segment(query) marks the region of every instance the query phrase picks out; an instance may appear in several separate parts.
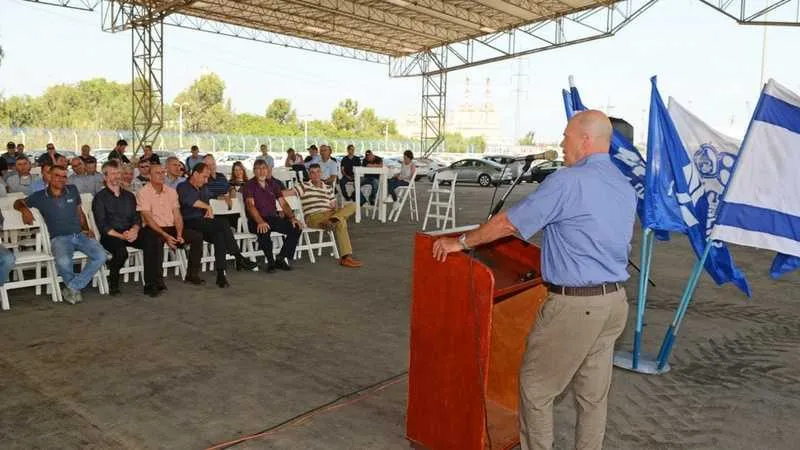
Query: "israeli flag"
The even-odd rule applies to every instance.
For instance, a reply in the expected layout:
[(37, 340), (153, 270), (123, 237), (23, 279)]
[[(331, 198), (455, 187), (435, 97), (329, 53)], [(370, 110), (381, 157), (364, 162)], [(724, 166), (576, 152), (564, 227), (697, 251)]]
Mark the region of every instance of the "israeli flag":
[(721, 242), (707, 243), (714, 225), (719, 197), (729, 180), (738, 154), (738, 146), (735, 141), (715, 131), (686, 110), (673, 100), (669, 112), (664, 105), (653, 76), (648, 134), (648, 162), (646, 178), (646, 193), (644, 202), (645, 226), (657, 230), (679, 231), (686, 234), (699, 260), (708, 244), (712, 246), (705, 262), (705, 269), (718, 285), (732, 282), (749, 297), (751, 293), (746, 277), (736, 266), (725, 244)]
[(770, 79), (762, 92), (744, 141), (731, 179), (720, 204), (715, 227), (711, 235), (713, 239), (780, 252), (773, 263), (771, 273), (773, 277), (800, 267), (800, 100), (797, 94)]
[[(637, 148), (618, 131), (614, 130), (612, 136), (609, 152), (612, 161), (628, 180), (635, 190), (638, 198), (637, 211), (640, 221), (644, 224), (644, 210), (643, 206), (645, 187), (645, 175), (646, 169), (645, 162)], [(569, 120), (575, 113), (589, 109), (582, 102), (578, 91), (570, 79), (570, 91), (562, 90), (566, 115)], [(663, 241), (669, 240), (669, 232), (656, 230), (655, 237)]]

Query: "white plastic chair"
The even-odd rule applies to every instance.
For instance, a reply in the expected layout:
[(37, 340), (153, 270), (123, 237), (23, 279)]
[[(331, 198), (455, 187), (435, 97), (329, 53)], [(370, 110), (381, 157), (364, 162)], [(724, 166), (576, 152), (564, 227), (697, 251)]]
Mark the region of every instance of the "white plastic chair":
[(0, 210), (13, 209), (13, 205), (16, 200), (25, 198), (25, 194), (20, 192), (12, 192), (0, 198)]
[[(0, 287), (0, 307), (4, 310), (10, 310), (10, 305), (8, 295), (9, 290), (31, 287), (35, 286), (37, 295), (41, 295), (41, 286), (47, 286), (53, 302), (61, 301), (60, 293), (56, 279), (56, 271), (54, 258), (49, 251), (49, 241), (45, 240), (46, 236), (41, 233), (34, 233), (34, 247), (30, 250), (21, 250), (15, 251), (16, 261), (12, 269), (16, 275), (15, 281), (9, 280)], [(13, 209), (4, 209), (2, 213), (4, 218), (3, 230), (8, 231), (18, 231), (33, 232), (44, 222), (37, 208), (31, 208), (35, 220), (31, 226), (23, 223), (21, 213)], [(23, 274), (26, 269), (34, 269), (35, 276), (31, 279), (24, 279)], [(42, 268), (46, 269), (46, 275), (42, 275)]]
[[(441, 230), (447, 228), (448, 220), (451, 224), (451, 228), (455, 228), (455, 189), (457, 181), (457, 172), (453, 171), (443, 171), (437, 173), (434, 179), (433, 184), (429, 192), (429, 199), (422, 230), (426, 230), (427, 226), (428, 220), (432, 218), (436, 220), (436, 228)], [(449, 182), (449, 187), (442, 187), (442, 182)], [(440, 213), (443, 208), (444, 214)], [(436, 212), (431, 212), (433, 208)]]
[(293, 188), (298, 179), (297, 176), (297, 172), (293, 171), (289, 168), (277, 167), (273, 169), (272, 176), (276, 179), (282, 182), (287, 189)]
[(398, 186), (395, 190), (398, 200), (392, 204), (393, 206), (389, 214), (388, 220), (396, 222), (398, 220), (403, 208), (408, 200), (409, 208), (409, 214), (411, 221), (418, 222), (419, 218), (416, 192), (415, 185), (415, 178), (412, 177), (408, 186)]
[[(299, 197), (295, 196), (286, 196), (285, 198), (297, 218), (303, 225), (303, 229), (300, 240), (295, 253), (295, 260), (302, 256), (303, 251), (307, 252), (311, 262), (315, 264), (314, 250), (318, 250), (318, 254), (321, 254), (323, 249), (327, 248), (331, 248), (331, 255), (339, 260), (339, 254), (333, 231), (326, 230), (319, 228), (311, 228), (306, 223), (301, 201)], [(312, 243), (311, 236), (312, 233), (318, 233), (318, 239), (316, 243)], [(329, 239), (325, 240), (326, 235)]]
[(238, 212), (238, 219), (236, 228), (234, 234), (234, 238), (237, 242), (240, 250), (243, 256), (254, 261), (256, 257), (262, 256), (263, 252), (258, 248), (257, 235), (250, 232), (247, 221), (247, 216), (241, 193), (237, 193), (233, 199), (231, 209)]
[[(120, 270), (120, 274), (123, 278), (123, 281), (128, 283), (131, 273), (135, 282), (141, 282), (144, 286), (144, 270), (143, 251), (134, 247), (126, 246), (127, 251), (129, 256), (124, 265)], [(96, 223), (93, 213), (92, 205), (93, 197), (91, 193), (83, 193), (81, 196), (82, 209), (89, 223), (90, 228), (99, 242), (100, 239), (100, 231)], [(105, 278), (111, 273), (106, 264), (102, 269)], [(109, 258), (111, 257), (110, 253), (106, 252)], [(93, 286), (96, 284), (93, 280)]]

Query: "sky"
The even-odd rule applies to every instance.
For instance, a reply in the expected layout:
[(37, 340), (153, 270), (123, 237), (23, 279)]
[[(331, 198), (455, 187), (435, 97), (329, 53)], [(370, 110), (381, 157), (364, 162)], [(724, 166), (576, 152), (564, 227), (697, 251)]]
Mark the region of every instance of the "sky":
[[(633, 124), (637, 140), (645, 136), (650, 92), (649, 77), (657, 74), (661, 93), (665, 99), (670, 95), (711, 125), (738, 138), (743, 135), (760, 91), (764, 27), (743, 26), (695, 0), (662, 0), (610, 38), (534, 54), (523, 58), (452, 72), (448, 79), (448, 107), (463, 103), (467, 77), (472, 80), (472, 102), (482, 102), (485, 79), (491, 78), (491, 100), (501, 113), (503, 132), (509, 139), (533, 130), (539, 142), (558, 142), (566, 122), (560, 90), (568, 86), (568, 76), (573, 75), (586, 106), (602, 109)], [(217, 72), (226, 83), (226, 93), (236, 111), (262, 114), (273, 98), (290, 98), (299, 115), (324, 120), (340, 100), (349, 97), (375, 109), (378, 115), (402, 120), (410, 113), (419, 114), (421, 79), (395, 79), (388, 77), (388, 66), (165, 26), (164, 47), (164, 89), (167, 102), (205, 72)], [(0, 0), (0, 42), (7, 56), (0, 68), (0, 93), (5, 96), (24, 94), (39, 95), (50, 85), (100, 77), (123, 82), (131, 82), (130, 32), (111, 34), (100, 31), (101, 13), (76, 11), (15, 0)], [(800, 93), (800, 59), (795, 48), (800, 39), (800, 27), (769, 27), (766, 32), (765, 75)], [(525, 75), (519, 89), (515, 84), (519, 71)]]

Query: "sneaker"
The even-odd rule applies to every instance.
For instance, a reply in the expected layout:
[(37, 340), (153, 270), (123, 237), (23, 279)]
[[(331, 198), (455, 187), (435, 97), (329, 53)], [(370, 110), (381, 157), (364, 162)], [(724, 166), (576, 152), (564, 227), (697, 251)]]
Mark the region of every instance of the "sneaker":
[(83, 301), (82, 294), (83, 293), (79, 290), (73, 290), (72, 293), (75, 300), (75, 303), (79, 303)]
[(75, 298), (72, 292), (72, 290), (65, 286), (61, 289), (62, 299), (64, 301), (71, 304), (75, 304), (76, 303)]

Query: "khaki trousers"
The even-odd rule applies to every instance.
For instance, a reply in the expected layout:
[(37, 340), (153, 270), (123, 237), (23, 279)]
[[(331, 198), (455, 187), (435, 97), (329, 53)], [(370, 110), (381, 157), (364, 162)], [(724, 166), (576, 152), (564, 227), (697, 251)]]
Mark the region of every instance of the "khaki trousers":
[(594, 450), (602, 448), (606, 424), (607, 399), (611, 381), (614, 343), (623, 330), (627, 321), (628, 306), (625, 290), (621, 289), (608, 295), (586, 297), (566, 296), (550, 293), (548, 299), (541, 309), (535, 324), (527, 339), (527, 346), (520, 372), (520, 438), (522, 450), (551, 450), (553, 443), (553, 403), (555, 398), (563, 392), (572, 380), (576, 400), (577, 420), (575, 435), (575, 448), (581, 450)]
[(347, 225), (347, 219), (355, 213), (356, 209), (355, 203), (347, 203), (342, 208), (322, 213), (316, 213), (305, 217), (306, 224), (312, 228), (322, 228), (322, 224), (334, 217), (338, 219), (333, 230), (340, 256), (343, 257), (352, 254), (352, 248)]

